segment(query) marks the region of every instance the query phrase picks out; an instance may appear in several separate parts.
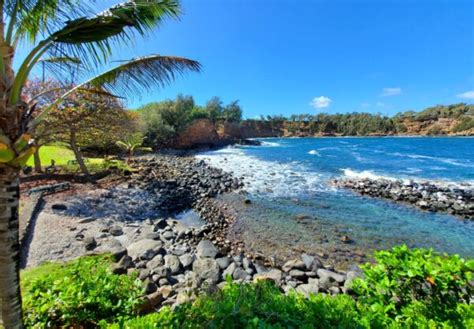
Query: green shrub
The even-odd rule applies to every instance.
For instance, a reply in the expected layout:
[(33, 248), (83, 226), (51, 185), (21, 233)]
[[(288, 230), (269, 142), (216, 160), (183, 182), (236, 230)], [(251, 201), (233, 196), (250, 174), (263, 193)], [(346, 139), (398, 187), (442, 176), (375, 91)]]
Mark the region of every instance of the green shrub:
[(107, 257), (101, 256), (83, 257), (66, 264), (50, 263), (22, 273), (22, 282), (24, 317), (25, 325), (31, 327), (88, 326), (95, 326), (100, 320), (115, 321), (120, 318), (133, 316), (135, 308), (143, 291), (141, 282), (137, 280), (135, 275), (130, 276), (113, 274), (110, 269), (111, 260)]
[(474, 292), (474, 289), (470, 282), (473, 276), (474, 260), (465, 261), (457, 255), (450, 256), (436, 254), (432, 250), (420, 249), (411, 250), (406, 246), (394, 247), (391, 251), (380, 251), (375, 253), (376, 264), (368, 264), (363, 267), (365, 278), (356, 280), (352, 286), (358, 296), (358, 304), (368, 321), (376, 320), (377, 322), (390, 323), (392, 319), (399, 323), (412, 324), (418, 327), (436, 323), (457, 327), (465, 327), (467, 322), (474, 320), (473, 307), (469, 304)]
[(257, 284), (243, 284), (229, 283), (221, 290), (214, 294), (200, 297), (192, 304), (185, 304), (177, 308), (172, 312), (167, 308), (162, 309), (159, 313), (150, 315), (113, 325), (109, 328), (248, 328), (359, 328), (359, 318), (355, 307), (355, 303), (348, 295), (340, 295), (332, 298), (321, 295), (312, 296), (309, 300), (298, 293), (282, 294), (276, 286), (267, 282), (261, 282)]

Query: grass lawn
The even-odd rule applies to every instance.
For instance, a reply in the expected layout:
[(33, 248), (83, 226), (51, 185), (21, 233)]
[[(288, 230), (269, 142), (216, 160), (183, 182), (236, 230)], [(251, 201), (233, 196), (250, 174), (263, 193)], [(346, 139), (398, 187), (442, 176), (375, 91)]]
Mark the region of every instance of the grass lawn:
[[(68, 163), (69, 160), (75, 160), (75, 157), (73, 151), (65, 147), (61, 146), (52, 145), (50, 146), (42, 146), (39, 153), (40, 153), (41, 162), (42, 166), (47, 166), (51, 165), (51, 160), (55, 160), (55, 164), (58, 166), (66, 166)], [(93, 171), (104, 164), (104, 159), (100, 158), (84, 158), (86, 166)], [(67, 166), (68, 171), (75, 171), (79, 168), (77, 164)], [(117, 164), (118, 167), (128, 169), (121, 161), (113, 161), (115, 162), (110, 164)], [(34, 166), (34, 159), (32, 156), (27, 163), (28, 166)]]
[[(73, 151), (61, 146), (42, 146), (40, 149), (40, 155), (41, 161), (43, 166), (48, 166), (51, 164), (51, 160), (55, 160), (57, 165), (66, 165), (69, 160), (73, 160), (75, 159)], [(34, 160), (32, 156), (27, 163), (28, 166), (34, 166)]]

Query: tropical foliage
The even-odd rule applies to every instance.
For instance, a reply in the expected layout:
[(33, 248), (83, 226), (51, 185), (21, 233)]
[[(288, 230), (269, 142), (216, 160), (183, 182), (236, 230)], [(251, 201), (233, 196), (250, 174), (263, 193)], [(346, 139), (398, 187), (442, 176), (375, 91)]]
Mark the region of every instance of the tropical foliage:
[(441, 255), (425, 249), (408, 249), (405, 245), (389, 251), (380, 251), (375, 254), (376, 263), (363, 266), (364, 278), (354, 281), (355, 298), (348, 295), (328, 296), (321, 294), (313, 295), (307, 298), (293, 291), (286, 295), (270, 282), (260, 282), (253, 284), (239, 284), (230, 282), (221, 290), (209, 295), (202, 295), (195, 302), (181, 305), (173, 310), (164, 306), (159, 312), (143, 316), (136, 316), (135, 309), (141, 289), (134, 276), (115, 275), (106, 267), (110, 265), (110, 258), (87, 257), (63, 265), (47, 264), (24, 273), (23, 289), (25, 293), (25, 316), (29, 325), (46, 326), (95, 324), (105, 328), (439, 328), (472, 328), (474, 324), (474, 306), (469, 299), (473, 297), (473, 260), (466, 261), (458, 256)]
[(225, 106), (219, 97), (214, 97), (203, 106), (196, 105), (192, 96), (178, 95), (175, 100), (167, 100), (160, 102), (151, 103), (144, 105), (137, 110), (141, 118), (145, 139), (145, 143), (156, 148), (164, 146), (172, 140), (175, 136), (181, 132), (192, 122), (197, 119), (208, 119), (215, 123), (230, 122), (240, 122), (242, 115), (242, 110), (237, 101), (233, 101)]
[[(21, 328), (21, 298), (19, 288), (19, 242), (18, 207), (19, 191), (18, 180), (21, 169), (36, 149), (31, 137), (33, 129), (67, 98), (81, 92), (119, 94), (123, 97), (132, 96), (155, 87), (162, 87), (174, 80), (176, 76), (189, 71), (200, 71), (200, 64), (190, 59), (172, 56), (154, 55), (143, 56), (126, 61), (112, 62), (113, 51), (121, 46), (129, 44), (138, 36), (145, 36), (166, 20), (177, 18), (181, 12), (178, 0), (133, 0), (122, 2), (99, 13), (92, 12), (91, 1), (69, 0), (12, 0), (0, 2), (0, 43), (2, 50), (0, 58), (0, 132), (0, 247), (0, 290), (1, 318), (4, 326), (10, 328)], [(77, 68), (75, 81), (82, 81), (71, 87), (65, 86), (58, 97), (52, 103), (39, 107), (33, 101), (24, 99), (24, 88), (35, 67), (41, 66), (45, 68), (48, 63), (48, 74), (61, 75), (64, 66), (73, 65)], [(20, 44), (26, 50), (24, 56), (16, 56)], [(99, 67), (108, 67), (104, 72), (96, 74)], [(18, 60), (16, 73), (13, 69), (14, 59)]]
[(133, 275), (114, 275), (110, 268), (112, 262), (109, 257), (99, 256), (87, 256), (65, 264), (49, 263), (35, 269), (27, 271), (22, 275), (22, 289), (24, 293), (24, 313), (25, 325), (33, 327), (58, 327), (95, 326), (99, 320), (116, 320), (122, 317), (129, 317), (135, 313), (136, 306), (140, 303), (139, 297), (143, 294), (142, 283)]

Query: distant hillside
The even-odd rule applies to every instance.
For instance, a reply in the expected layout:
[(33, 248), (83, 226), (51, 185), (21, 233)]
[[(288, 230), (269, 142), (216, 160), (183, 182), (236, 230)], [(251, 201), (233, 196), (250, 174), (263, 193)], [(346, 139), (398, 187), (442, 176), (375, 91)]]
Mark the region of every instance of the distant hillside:
[(447, 106), (441, 105), (428, 108), (420, 112), (411, 111), (400, 113), (392, 117), (383, 116), (378, 114), (362, 113), (335, 114), (299, 115), (294, 115), (288, 118), (280, 116), (271, 116), (257, 120), (246, 120), (241, 123), (243, 137), (269, 137), (273, 136), (292, 137), (323, 136), (363, 136), (396, 135), (461, 135), (470, 136), (474, 135), (474, 105), (461, 103)]

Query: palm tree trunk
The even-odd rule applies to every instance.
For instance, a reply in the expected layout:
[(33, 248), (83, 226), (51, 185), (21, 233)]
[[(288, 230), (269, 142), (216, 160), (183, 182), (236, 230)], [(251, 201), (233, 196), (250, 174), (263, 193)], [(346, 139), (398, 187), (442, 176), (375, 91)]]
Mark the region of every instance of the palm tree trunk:
[(41, 159), (39, 153), (40, 146), (39, 148), (38, 146), (34, 154), (34, 162), (35, 172), (39, 173), (42, 172), (42, 168)]
[(89, 177), (89, 172), (85, 164), (81, 153), (77, 145), (76, 137), (76, 133), (73, 131), (70, 136), (70, 144), (73, 151), (75, 155), (76, 160), (83, 174), (84, 174)]
[(19, 200), (19, 170), (0, 165), (0, 325), (7, 329), (14, 328), (22, 328), (22, 315), (19, 279), (20, 253), (19, 234), (19, 218), (18, 214)]

